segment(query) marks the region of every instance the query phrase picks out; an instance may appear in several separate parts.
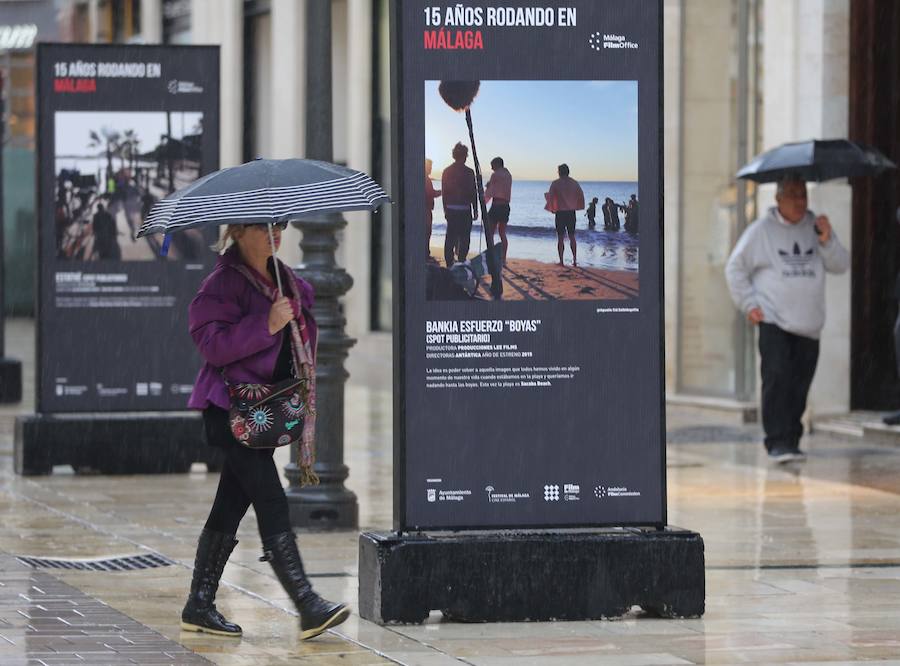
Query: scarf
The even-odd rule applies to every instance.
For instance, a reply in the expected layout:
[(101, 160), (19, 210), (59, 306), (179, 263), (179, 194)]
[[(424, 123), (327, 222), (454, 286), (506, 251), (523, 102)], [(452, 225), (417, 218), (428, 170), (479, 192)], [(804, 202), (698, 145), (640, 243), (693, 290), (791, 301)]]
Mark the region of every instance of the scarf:
[[(297, 378), (306, 380), (308, 408), (298, 449), (298, 463), (301, 471), (300, 486), (319, 484), (319, 479), (313, 468), (315, 461), (316, 386), (316, 367), (314, 350), (311, 348), (310, 337), (302, 310), (301, 294), (293, 275), (281, 261), (273, 257), (275, 264), (275, 270), (281, 271), (282, 283), (289, 287), (290, 295), (298, 304), (299, 314), (288, 323), (295, 374)], [(240, 273), (261, 293), (274, 303), (281, 295), (276, 286), (261, 276), (244, 263), (238, 262), (230, 266)]]

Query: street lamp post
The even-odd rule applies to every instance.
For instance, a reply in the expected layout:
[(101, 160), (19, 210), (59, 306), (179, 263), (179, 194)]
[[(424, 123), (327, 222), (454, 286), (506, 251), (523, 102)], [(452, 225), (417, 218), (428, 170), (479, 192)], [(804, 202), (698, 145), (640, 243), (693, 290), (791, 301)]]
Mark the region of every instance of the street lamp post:
[[(336, 233), (347, 224), (339, 212), (306, 216), (292, 223), (304, 233), (300, 245), (304, 258), (296, 272), (313, 285), (316, 296), (313, 313), (319, 326), (317, 376), (317, 412), (316, 435), (317, 457), (314, 469), (320, 480), (320, 485), (301, 487), (296, 446), (292, 447), (291, 462), (284, 470), (290, 484), (287, 492), (292, 526), (315, 529), (355, 529), (358, 525), (358, 505), (356, 495), (343, 485), (350, 471), (343, 461), (344, 417), (344, 385), (349, 375), (343, 365), (349, 351), (356, 341), (345, 335), (345, 319), (338, 299), (350, 289), (353, 283), (352, 277), (335, 263), (335, 251), (338, 246)], [(308, 158), (332, 161), (331, 0), (306, 2), (306, 154)]]

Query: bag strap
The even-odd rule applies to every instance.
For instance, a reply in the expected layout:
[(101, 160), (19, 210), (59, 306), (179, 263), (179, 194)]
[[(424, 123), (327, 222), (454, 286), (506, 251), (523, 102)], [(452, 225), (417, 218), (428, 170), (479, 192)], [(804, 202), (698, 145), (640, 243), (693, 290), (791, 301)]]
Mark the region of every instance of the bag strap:
[(297, 378), (290, 380), (285, 380), (285, 385), (278, 390), (268, 395), (249, 406), (249, 410), (259, 406), (288, 391), (304, 385), (309, 380)]

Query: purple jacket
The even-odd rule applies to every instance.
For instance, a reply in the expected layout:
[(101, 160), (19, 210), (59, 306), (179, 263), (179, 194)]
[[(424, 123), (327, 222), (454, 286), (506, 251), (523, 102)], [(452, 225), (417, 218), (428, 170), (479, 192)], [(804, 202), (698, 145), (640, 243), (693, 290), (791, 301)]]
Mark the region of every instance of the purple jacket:
[[(188, 404), (188, 408), (205, 409), (210, 403), (228, 410), (229, 400), (225, 384), (220, 372), (223, 367), (229, 382), (270, 383), (282, 342), (282, 330), (271, 336), (268, 330), (268, 318), (271, 302), (239, 273), (228, 266), (241, 262), (236, 246), (232, 246), (218, 260), (212, 272), (206, 277), (189, 307), (189, 331), (204, 361), (196, 380)], [(312, 286), (288, 270), (282, 270), (282, 280), (295, 279), (301, 295), (302, 309), (310, 336), (311, 349), (316, 350), (317, 327), (311, 312), (314, 297)]]

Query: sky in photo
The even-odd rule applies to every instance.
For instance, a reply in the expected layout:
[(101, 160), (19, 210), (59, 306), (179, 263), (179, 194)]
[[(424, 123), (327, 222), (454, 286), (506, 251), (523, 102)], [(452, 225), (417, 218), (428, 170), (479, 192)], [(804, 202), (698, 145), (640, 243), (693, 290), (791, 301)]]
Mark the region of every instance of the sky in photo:
[[(556, 165), (567, 163), (574, 179), (589, 181), (637, 181), (638, 128), (637, 81), (483, 81), (471, 107), (476, 145), (485, 178), (490, 174), (490, 159), (500, 155), (515, 178), (526, 180), (552, 180), (557, 177)], [(452, 162), (451, 149), (456, 142), (470, 143), (464, 112), (456, 112), (444, 103), (438, 92), (439, 81), (425, 81), (425, 100), (426, 156), (434, 161), (432, 176), (438, 179), (443, 168)], [(471, 151), (468, 164), (472, 165)]]
[[(94, 156), (100, 154), (105, 148), (91, 145), (90, 132), (93, 131), (102, 136), (101, 132), (104, 128), (122, 133), (126, 130), (134, 130), (140, 141), (140, 151), (149, 151), (159, 144), (160, 137), (166, 133), (166, 112), (64, 112), (60, 111), (55, 113), (55, 152), (57, 156)], [(178, 139), (194, 133), (202, 116), (202, 112), (170, 112), (172, 137)]]

